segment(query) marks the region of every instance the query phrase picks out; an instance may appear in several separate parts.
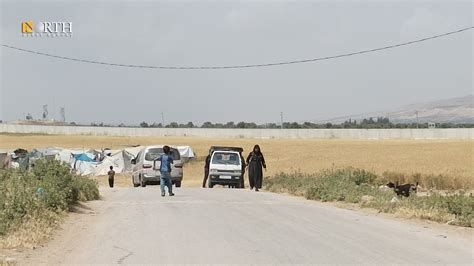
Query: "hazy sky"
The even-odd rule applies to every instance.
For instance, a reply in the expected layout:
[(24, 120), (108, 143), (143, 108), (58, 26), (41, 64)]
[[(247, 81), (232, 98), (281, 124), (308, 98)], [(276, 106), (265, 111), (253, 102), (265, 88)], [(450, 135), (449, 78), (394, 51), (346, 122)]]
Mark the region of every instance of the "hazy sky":
[[(286, 121), (300, 121), (389, 109), (406, 104), (467, 95), (473, 92), (473, 30), (459, 34), (398, 49), (327, 61), (265, 68), (225, 70), (168, 70), (120, 68), (71, 62), (16, 51), (0, 47), (1, 69), (0, 119), (6, 121), (22, 118), (27, 112), (39, 119), (43, 104), (48, 104), (51, 118), (59, 119), (59, 107), (66, 106), (66, 120), (86, 123), (95, 122), (118, 123), (161, 122), (161, 111), (167, 122), (241, 121), (278, 122), (281, 111)], [(471, 1), (458, 2), (452, 1), (326, 1), (178, 1), (170, 2), (148, 1), (64, 1), (60, 3), (40, 1), (1, 1), (1, 43), (58, 55), (125, 64), (185, 66), (253, 64), (328, 56), (409, 41), (454, 30), (472, 25), (473, 5)], [(38, 21), (69, 21), (73, 23), (73, 38), (22, 37), (20, 23), (27, 20)]]

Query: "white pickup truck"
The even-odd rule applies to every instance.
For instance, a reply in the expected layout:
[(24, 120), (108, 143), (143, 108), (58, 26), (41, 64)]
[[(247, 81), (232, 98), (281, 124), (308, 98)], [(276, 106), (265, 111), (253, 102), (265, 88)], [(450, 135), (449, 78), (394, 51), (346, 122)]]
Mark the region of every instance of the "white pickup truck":
[(237, 150), (242, 148), (228, 148), (230, 149), (222, 148), (220, 149), (216, 147), (213, 151), (210, 162), (209, 171), (209, 180), (208, 187), (211, 188), (216, 184), (223, 185), (228, 185), (232, 187), (239, 188), (241, 187), (243, 182), (242, 169), (242, 164), (245, 162), (242, 162), (239, 150)]

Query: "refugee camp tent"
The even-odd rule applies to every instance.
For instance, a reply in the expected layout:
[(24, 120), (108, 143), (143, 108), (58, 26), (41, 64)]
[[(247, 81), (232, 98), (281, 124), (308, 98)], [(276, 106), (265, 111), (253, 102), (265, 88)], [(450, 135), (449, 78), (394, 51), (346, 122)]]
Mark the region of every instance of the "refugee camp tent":
[(44, 158), (55, 159), (56, 154), (57, 154), (62, 150), (61, 148), (53, 147), (49, 147), (47, 148), (41, 148), (33, 149), (31, 153), (30, 154), (30, 158), (36, 158), (34, 159)]
[(195, 156), (194, 152), (190, 146), (177, 146), (177, 148), (182, 158), (183, 157), (188, 159), (192, 159), (196, 157)]
[(125, 151), (133, 156), (134, 159), (138, 154), (144, 147), (142, 146), (134, 146), (132, 147), (128, 147), (124, 149)]
[(74, 169), (76, 174), (81, 175), (93, 175), (97, 166), (97, 163), (94, 161), (86, 161), (76, 160), (73, 164), (73, 169)]
[(123, 152), (121, 151), (117, 153), (116, 153), (111, 156), (106, 156), (103, 161), (99, 164), (98, 163), (96, 167), (94, 170), (93, 175), (107, 175), (108, 171), (110, 170), (110, 166), (113, 166), (114, 170), (117, 173), (121, 173), (126, 171), (124, 171), (124, 167)]
[[(27, 158), (32, 160), (29, 162), (34, 164), (34, 161), (43, 158), (55, 159), (69, 164), (75, 173), (79, 175), (106, 175), (112, 165), (116, 173), (131, 172), (133, 167), (130, 160), (134, 159), (143, 148), (143, 146), (136, 146), (123, 149), (115, 150), (108, 149), (100, 150), (90, 149), (86, 150), (82, 149), (65, 149), (57, 147), (40, 148), (34, 149)], [(191, 147), (187, 146), (178, 146), (177, 148), (184, 161), (195, 158), (195, 155)], [(0, 153), (0, 157), (5, 157), (8, 153)], [(19, 160), (21, 158), (17, 158), (15, 162)]]

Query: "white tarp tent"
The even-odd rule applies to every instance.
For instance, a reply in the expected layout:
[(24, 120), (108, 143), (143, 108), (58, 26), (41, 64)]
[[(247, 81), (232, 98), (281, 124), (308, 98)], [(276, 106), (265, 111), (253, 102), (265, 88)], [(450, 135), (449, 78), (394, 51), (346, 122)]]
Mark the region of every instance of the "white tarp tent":
[(182, 158), (183, 157), (188, 159), (192, 159), (196, 157), (195, 156), (194, 152), (190, 146), (177, 146), (177, 148)]
[[(35, 157), (39, 158), (48, 157), (52, 157), (58, 160), (69, 164), (76, 173), (80, 175), (106, 175), (111, 165), (116, 173), (131, 172), (133, 166), (131, 162), (145, 146), (137, 146), (135, 147), (129, 147), (119, 150), (112, 150), (108, 149), (104, 152), (98, 150), (88, 149), (65, 149), (56, 147), (37, 149), (34, 150)], [(186, 161), (195, 158), (195, 154), (190, 146), (176, 146), (183, 160)], [(109, 154), (111, 156), (106, 156), (105, 154)], [(98, 158), (102, 159), (100, 162)]]

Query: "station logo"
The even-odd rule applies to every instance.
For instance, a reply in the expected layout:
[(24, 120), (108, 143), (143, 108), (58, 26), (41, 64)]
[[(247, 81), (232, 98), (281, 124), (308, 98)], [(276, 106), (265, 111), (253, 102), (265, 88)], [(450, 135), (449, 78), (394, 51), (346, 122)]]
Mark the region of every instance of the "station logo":
[(32, 21), (23, 21), (21, 24), (21, 32), (23, 37), (72, 37), (73, 32), (72, 29), (72, 22), (38, 22), (36, 23)]

